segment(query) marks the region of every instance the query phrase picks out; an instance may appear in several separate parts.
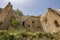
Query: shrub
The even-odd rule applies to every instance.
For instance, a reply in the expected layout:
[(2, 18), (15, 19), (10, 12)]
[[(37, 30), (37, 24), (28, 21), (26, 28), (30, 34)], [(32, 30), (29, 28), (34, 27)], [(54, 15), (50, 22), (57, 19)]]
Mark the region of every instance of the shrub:
[(20, 33), (19, 34), (23, 37), (28, 37), (29, 36), (28, 32), (24, 31), (20, 31)]
[(7, 40), (9, 37), (9, 33), (7, 32), (0, 32), (0, 40)]
[(23, 16), (22, 10), (21, 12), (18, 8), (16, 11), (15, 9), (15, 13), (21, 16)]
[(38, 36), (38, 37), (43, 38), (43, 34), (44, 35), (41, 31)]
[(15, 20), (12, 20), (11, 24), (13, 25), (11, 26), (17, 27), (18, 26), (20, 21), (16, 19), (14, 19)]
[(50, 39), (50, 40), (55, 39), (53, 34), (40, 32), (34, 33), (21, 30), (23, 31), (20, 31), (16, 30), (18, 31), (14, 30), (16, 31), (11, 30), (13, 31), (0, 31), (0, 40), (26, 40), (27, 38), (31, 38), (33, 40), (35, 38), (42, 38), (47, 40)]
[(44, 36), (49, 39), (53, 39), (54, 38), (53, 34), (47, 33), (45, 33)]

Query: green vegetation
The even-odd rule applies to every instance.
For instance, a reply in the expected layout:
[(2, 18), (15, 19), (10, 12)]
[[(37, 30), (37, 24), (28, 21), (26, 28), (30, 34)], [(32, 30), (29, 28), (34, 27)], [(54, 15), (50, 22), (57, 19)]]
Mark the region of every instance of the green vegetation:
[(23, 13), (18, 9), (14, 11), (16, 12), (14, 13), (16, 13), (21, 16), (23, 16)]
[(8, 31), (10, 30), (6, 31), (8, 30), (0, 30), (0, 40), (25, 40), (32, 39), (32, 40), (37, 38), (37, 39), (41, 38), (40, 39), (42, 38), (46, 40), (47, 40), (51, 39), (49, 40), (55, 39), (56, 35), (55, 37), (55, 34), (46, 33), (42, 32), (37, 32), (35, 33), (24, 31), (12, 30)]
[(11, 26), (17, 27), (19, 25), (20, 21), (16, 19), (13, 19), (11, 23), (13, 25)]

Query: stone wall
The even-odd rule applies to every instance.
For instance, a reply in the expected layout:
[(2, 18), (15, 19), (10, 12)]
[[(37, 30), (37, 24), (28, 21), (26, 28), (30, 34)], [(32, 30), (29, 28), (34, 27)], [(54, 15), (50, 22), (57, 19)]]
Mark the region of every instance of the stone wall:
[[(17, 29), (22, 30), (24, 30), (34, 32), (40, 31), (49, 32), (51, 33), (60, 31), (60, 12), (54, 10), (50, 8), (49, 7), (45, 15), (41, 16), (20, 16), (17, 14), (15, 14), (13, 8), (12, 10), (12, 6), (10, 2), (9, 2), (7, 6), (3, 9), (0, 8), (0, 29), (8, 29), (10, 24), (10, 20), (13, 19), (17, 19), (20, 20), (20, 23), (18, 27), (17, 28)], [(13, 17), (14, 18), (12, 18), (12, 17)]]
[(39, 17), (37, 16), (31, 17), (33, 16), (20, 16), (20, 17), (15, 15), (14, 17), (19, 20), (20, 20), (20, 24), (18, 28), (21, 30), (25, 30), (24, 29), (27, 31), (35, 32), (39, 31), (43, 31), (42, 25), (40, 21), (40, 15)]
[[(50, 8), (48, 8), (48, 10), (46, 14), (46, 15), (41, 18), (41, 23), (43, 24), (43, 28), (45, 32), (50, 32), (51, 33), (60, 31), (60, 16), (55, 14), (58, 14), (56, 11)], [(45, 20), (44, 18), (45, 16)], [(43, 20), (43, 21), (42, 22), (42, 20)]]

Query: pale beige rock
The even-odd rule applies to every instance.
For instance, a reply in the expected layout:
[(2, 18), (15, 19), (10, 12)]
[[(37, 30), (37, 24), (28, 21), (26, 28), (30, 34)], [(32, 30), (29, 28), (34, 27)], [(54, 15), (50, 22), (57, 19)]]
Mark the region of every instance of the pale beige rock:
[(48, 32), (51, 33), (60, 31), (60, 13), (59, 12), (54, 10), (50, 8), (48, 8), (48, 10), (44, 16), (42, 16), (40, 20), (43, 26), (43, 28), (44, 32)]
[(9, 2), (7, 6), (1, 11), (0, 16), (0, 29), (5, 29), (7, 27), (12, 16), (11, 11), (12, 13), (12, 6), (10, 2)]

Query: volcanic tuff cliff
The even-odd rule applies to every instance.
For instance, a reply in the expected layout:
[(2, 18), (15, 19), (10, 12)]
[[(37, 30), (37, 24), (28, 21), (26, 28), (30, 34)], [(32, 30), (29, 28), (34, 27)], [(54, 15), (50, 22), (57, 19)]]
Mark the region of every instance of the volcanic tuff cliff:
[(11, 29), (15, 30), (13, 29), (18, 30), (24, 30), (34, 32), (40, 31), (49, 32), (51, 33), (60, 31), (60, 11), (56, 10), (51, 9), (53, 8), (48, 8), (48, 9), (45, 15), (41, 16), (21, 16), (19, 15), (12, 9), (13, 7), (10, 2), (9, 2), (5, 8), (0, 8), (0, 29), (3, 30), (13, 30)]
[[(2, 8), (0, 8), (0, 28), (1, 30), (9, 30), (9, 29), (12, 30), (12, 29), (17, 29), (17, 30), (26, 30), (26, 31), (31, 31), (31, 32), (42, 31), (43, 30), (42, 25), (40, 21), (40, 16), (20, 16), (19, 15), (15, 13), (15, 11), (12, 8), (13, 7), (10, 2), (7, 5), (5, 8), (2, 9)], [(12, 27), (12, 20), (13, 22), (15, 21), (18, 21), (18, 24), (16, 24), (15, 26), (17, 26), (16, 28), (14, 27), (14, 23)], [(13, 20), (15, 20), (13, 21)]]

